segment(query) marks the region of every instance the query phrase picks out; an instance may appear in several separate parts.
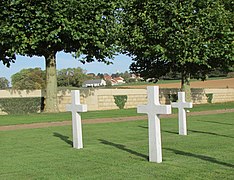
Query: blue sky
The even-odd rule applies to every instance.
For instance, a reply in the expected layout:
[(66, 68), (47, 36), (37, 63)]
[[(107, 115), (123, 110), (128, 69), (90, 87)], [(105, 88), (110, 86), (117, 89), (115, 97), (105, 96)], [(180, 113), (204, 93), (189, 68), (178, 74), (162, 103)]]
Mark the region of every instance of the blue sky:
[[(129, 67), (132, 62), (132, 59), (124, 55), (120, 55), (116, 56), (114, 60), (112, 65), (107, 65), (103, 63), (97, 62), (83, 64), (81, 63), (70, 54), (59, 52), (56, 57), (57, 59), (57, 69), (81, 67), (83, 69), (87, 70), (87, 73), (106, 73), (110, 74), (118, 72), (116, 71), (122, 72), (129, 71)], [(10, 68), (8, 68), (1, 63), (3, 62), (0, 62), (0, 77), (5, 77), (10, 81), (12, 75), (18, 72), (22, 69), (32, 68), (39, 67), (43, 70), (45, 69), (45, 61), (43, 57), (31, 57), (17, 56), (16, 62), (12, 64), (11, 64)]]

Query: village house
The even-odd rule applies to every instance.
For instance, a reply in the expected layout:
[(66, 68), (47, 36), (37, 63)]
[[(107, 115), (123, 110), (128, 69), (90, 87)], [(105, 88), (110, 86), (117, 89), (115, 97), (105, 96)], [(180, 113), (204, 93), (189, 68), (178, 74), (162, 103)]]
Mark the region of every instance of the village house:
[(106, 81), (102, 79), (96, 79), (92, 80), (88, 80), (83, 83), (82, 87), (93, 87), (106, 86)]
[(114, 77), (114, 81), (118, 82), (117, 83), (117, 84), (121, 84), (125, 83), (124, 78), (120, 77), (116, 77), (115, 79)]
[(106, 81), (110, 81), (112, 86), (121, 84), (125, 83), (124, 78), (120, 77), (113, 78), (109, 75), (104, 75), (104, 80)]

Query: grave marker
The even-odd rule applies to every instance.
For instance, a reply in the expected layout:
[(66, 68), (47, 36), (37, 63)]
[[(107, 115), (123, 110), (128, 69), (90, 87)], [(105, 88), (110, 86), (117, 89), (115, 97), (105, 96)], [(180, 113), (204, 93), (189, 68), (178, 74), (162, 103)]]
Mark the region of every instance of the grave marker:
[(192, 108), (193, 106), (192, 102), (186, 102), (185, 99), (185, 92), (178, 92), (178, 102), (172, 102), (171, 105), (173, 108), (178, 108), (178, 113), (179, 129), (179, 134), (182, 135), (187, 135), (187, 130), (186, 113), (185, 108)]
[(72, 113), (72, 123), (73, 141), (73, 147), (77, 149), (79, 149), (83, 148), (82, 131), (81, 117), (79, 113), (80, 112), (87, 112), (87, 105), (84, 105), (80, 104), (80, 91), (78, 90), (72, 90), (71, 93), (72, 103), (68, 105), (67, 106), (67, 111), (71, 111)]
[(139, 105), (137, 108), (137, 112), (140, 113), (144, 113), (148, 114), (148, 125), (149, 131), (148, 129), (149, 137), (149, 160), (150, 162), (154, 162), (161, 163), (162, 161), (162, 156), (161, 137), (160, 122), (159, 115), (162, 114), (171, 114), (171, 106), (169, 105), (161, 105), (159, 102), (159, 87), (157, 86), (148, 86), (147, 88), (148, 100), (148, 104), (146, 105)]

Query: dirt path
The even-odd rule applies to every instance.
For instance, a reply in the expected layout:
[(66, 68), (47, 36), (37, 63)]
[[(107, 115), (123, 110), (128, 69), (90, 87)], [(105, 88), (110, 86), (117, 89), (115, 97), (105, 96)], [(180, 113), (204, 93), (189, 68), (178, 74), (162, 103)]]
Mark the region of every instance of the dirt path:
[[(14, 125), (4, 126), (0, 126), (0, 131), (5, 131), (23, 129), (27, 129), (42, 128), (58, 126), (62, 126), (71, 125), (71, 121), (64, 121), (60, 122), (50, 122), (40, 123), (26, 124)], [(94, 124), (101, 123), (118, 122), (133, 121), (138, 120), (142, 120), (147, 119), (147, 116), (130, 116), (132, 117), (127, 117), (111, 118), (93, 119), (87, 119), (82, 121), (82, 124)], [(209, 111), (191, 112), (187, 113), (188, 116), (203, 115), (216, 114), (220, 114), (234, 112), (234, 109), (225, 109), (223, 110), (215, 110)], [(177, 114), (172, 114), (168, 115), (161, 115), (161, 117), (166, 118), (177, 117)]]

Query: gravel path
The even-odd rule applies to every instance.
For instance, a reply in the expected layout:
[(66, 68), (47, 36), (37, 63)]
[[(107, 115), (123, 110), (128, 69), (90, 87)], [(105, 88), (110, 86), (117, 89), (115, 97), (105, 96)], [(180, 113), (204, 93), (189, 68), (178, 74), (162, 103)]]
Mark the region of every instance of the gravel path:
[[(0, 131), (5, 131), (23, 129), (28, 129), (41, 128), (57, 126), (62, 126), (71, 125), (71, 119), (70, 121), (54, 122), (35, 123), (31, 124), (22, 124), (16, 125), (0, 126)], [(94, 119), (90, 119), (82, 120), (82, 124), (94, 124), (101, 123), (118, 122), (133, 121), (138, 120), (142, 120), (147, 119), (147, 116), (130, 116), (132, 117), (128, 117), (110, 118)], [(225, 109), (221, 110), (204, 111), (196, 112), (191, 112), (187, 113), (187, 116), (203, 115), (216, 114), (220, 114), (225, 113), (234, 112), (234, 109)], [(177, 114), (172, 114), (168, 115), (161, 115), (161, 117), (166, 118), (177, 117)]]

